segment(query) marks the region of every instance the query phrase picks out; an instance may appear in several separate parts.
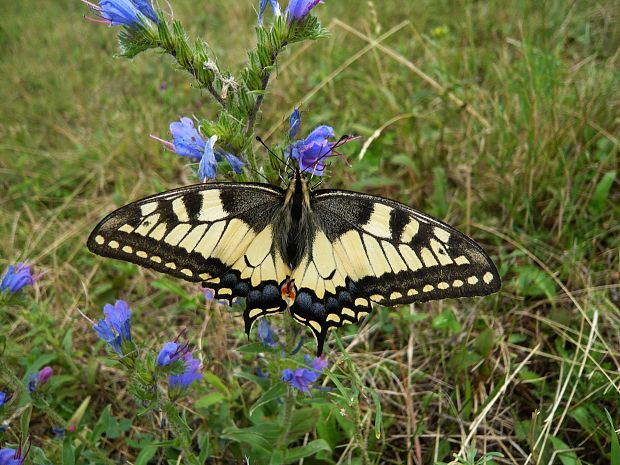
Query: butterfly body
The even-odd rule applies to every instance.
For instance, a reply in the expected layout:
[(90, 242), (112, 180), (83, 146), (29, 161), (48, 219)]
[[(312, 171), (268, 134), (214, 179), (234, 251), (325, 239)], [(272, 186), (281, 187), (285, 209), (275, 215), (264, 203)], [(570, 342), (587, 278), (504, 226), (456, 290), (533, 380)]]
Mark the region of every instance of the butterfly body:
[(317, 353), (321, 353), (328, 330), (350, 323), (357, 323), (371, 312), (371, 302), (387, 306), (444, 298), (491, 294), (500, 288), (500, 278), (490, 258), (474, 241), (442, 222), (397, 202), (377, 196), (341, 190), (311, 190), (303, 173), (296, 170), (286, 189), (259, 183), (211, 183), (185, 187), (160, 194), (132, 203), (108, 215), (93, 231), (88, 241), (89, 250), (100, 255), (128, 261), (190, 281), (198, 282), (213, 290), (217, 299), (246, 298), (244, 318), (247, 334), (258, 318), (288, 310), (293, 318), (311, 329), (317, 340)]

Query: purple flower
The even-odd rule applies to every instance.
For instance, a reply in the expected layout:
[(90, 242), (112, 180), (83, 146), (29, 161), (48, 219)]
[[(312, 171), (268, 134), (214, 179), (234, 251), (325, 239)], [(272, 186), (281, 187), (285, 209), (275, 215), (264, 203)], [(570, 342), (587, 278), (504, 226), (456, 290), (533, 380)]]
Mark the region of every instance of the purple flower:
[(290, 139), (293, 140), (297, 134), (300, 127), (301, 121), (301, 116), (300, 112), (298, 108), (294, 108), (293, 112), (291, 113), (289, 123), (290, 123), (289, 136)]
[(322, 176), (325, 166), (323, 161), (328, 157), (334, 154), (335, 143), (328, 140), (334, 138), (334, 130), (330, 126), (322, 125), (314, 129), (306, 139), (294, 142), (287, 150), (287, 155), (298, 161), (300, 168), (303, 172), (308, 172), (318, 176)]
[(198, 175), (200, 180), (204, 182), (208, 179), (214, 179), (216, 176), (217, 163), (214, 150), (215, 144), (217, 140), (217, 136), (213, 134), (206, 143), (199, 165)]
[(32, 266), (27, 266), (24, 262), (19, 262), (16, 267), (10, 264), (0, 284), (0, 291), (8, 291), (13, 294), (14, 294), (21, 290), (24, 286), (32, 285), (36, 282), (36, 278), (32, 274)]
[(217, 136), (213, 135), (206, 141), (195, 128), (194, 123), (189, 117), (184, 117), (178, 122), (174, 122), (170, 124), (170, 130), (173, 140), (172, 142), (162, 140), (154, 136), (151, 136), (179, 155), (200, 161), (199, 166), (199, 180), (204, 181), (207, 179), (214, 179), (216, 175), (217, 164), (225, 159), (236, 174), (240, 174), (245, 164), (237, 157), (214, 146), (217, 140)]
[(186, 353), (183, 358), (185, 362), (185, 368), (182, 374), (169, 376), (169, 386), (172, 393), (172, 397), (176, 398), (194, 382), (203, 378), (203, 376), (200, 372), (201, 364), (199, 360), (193, 358), (191, 353)]
[(24, 463), (25, 457), (19, 457), (20, 452), (13, 449), (6, 448), (4, 449), (0, 449), (0, 465), (20, 465)]
[[(0, 465), (19, 465), (23, 464), (25, 460), (28, 455), (30, 448), (30, 443), (29, 438), (27, 438), (24, 445), (22, 438), (20, 438), (19, 446), (17, 450), (9, 448), (0, 449)], [(28, 448), (24, 448), (25, 445)]]
[(28, 385), (28, 389), (30, 393), (34, 393), (38, 387), (43, 385), (49, 381), (53, 374), (53, 369), (47, 365), (46, 367), (42, 368), (38, 373), (34, 373), (30, 375)]
[(160, 22), (150, 0), (101, 0), (98, 5), (86, 0), (81, 0), (86, 4), (95, 12), (102, 22), (112, 26), (122, 26), (133, 27), (139, 24), (143, 24), (143, 18), (147, 18), (156, 23)]
[(0, 407), (2, 407), (10, 400), (10, 396), (6, 393), (2, 391), (0, 391)]
[(189, 117), (182, 117), (179, 122), (174, 122), (170, 124), (170, 131), (173, 137), (172, 148), (179, 155), (195, 159), (201, 159), (205, 148), (205, 142), (194, 126), (194, 122)]
[(131, 342), (132, 338), (131, 333), (131, 311), (127, 303), (122, 300), (118, 300), (114, 305), (106, 304), (103, 311), (105, 318), (97, 322), (93, 327), (101, 339), (102, 339), (112, 346), (119, 356), (123, 356), (122, 344), (126, 342)]
[[(323, 370), (327, 365), (326, 359), (320, 358), (315, 358), (311, 364), (311, 368), (300, 368), (293, 370), (286, 368), (282, 374), (282, 380), (284, 381), (293, 387), (305, 393), (309, 392), (311, 385), (317, 381)], [(306, 363), (310, 364), (310, 357), (304, 357)]]
[(261, 0), (259, 2), (258, 25), (262, 27), (264, 14), (268, 1), (270, 3), (275, 17), (282, 15), (278, 1), (279, 0)]
[(290, 0), (286, 11), (288, 15), (288, 21), (289, 23), (294, 19), (298, 21), (303, 19), (318, 4), (324, 2), (321, 0)]
[[(213, 289), (208, 288), (204, 288), (203, 290), (203, 294), (205, 298), (208, 303), (213, 301), (214, 299), (215, 301), (215, 295)], [(222, 299), (216, 301), (221, 305), (229, 306), (234, 305), (240, 302), (242, 298), (236, 297), (230, 303), (228, 300), (224, 300)]]
[(181, 345), (176, 342), (167, 342), (159, 353), (157, 360), (157, 366), (166, 366), (182, 358), (189, 353), (189, 348), (188, 344)]
[(269, 323), (267, 318), (263, 317), (258, 322), (257, 333), (259, 341), (262, 342), (265, 347), (269, 347), (273, 348), (277, 345), (274, 339), (274, 334), (272, 329)]
[(50, 366), (46, 366), (39, 371), (38, 376), (38, 381), (40, 385), (42, 385), (48, 382), (49, 380), (53, 375), (53, 370)]

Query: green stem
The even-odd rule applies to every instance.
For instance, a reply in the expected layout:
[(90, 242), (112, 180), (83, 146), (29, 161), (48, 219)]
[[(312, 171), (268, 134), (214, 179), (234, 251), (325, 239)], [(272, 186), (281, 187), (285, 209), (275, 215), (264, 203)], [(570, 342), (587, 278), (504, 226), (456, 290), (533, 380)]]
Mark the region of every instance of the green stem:
[(354, 414), (355, 430), (355, 438), (362, 455), (362, 461), (363, 465), (372, 465), (368, 454), (366, 441), (362, 433), (362, 428), (361, 413), (360, 409), (359, 400), (356, 400), (353, 407)]
[(193, 464), (198, 464), (198, 459), (192, 450), (191, 445), (191, 440), (188, 434), (188, 428), (180, 416), (174, 404), (169, 402), (164, 408), (168, 422), (176, 438), (178, 438), (182, 453), (184, 456), (186, 463)]
[(284, 400), (284, 409), (282, 421), (282, 431), (277, 441), (276, 445), (275, 450), (283, 449), (288, 443), (288, 437), (290, 432), (292, 419), (291, 413), (292, 414), (295, 401), (295, 396), (292, 388), (289, 386), (287, 389), (287, 394)]

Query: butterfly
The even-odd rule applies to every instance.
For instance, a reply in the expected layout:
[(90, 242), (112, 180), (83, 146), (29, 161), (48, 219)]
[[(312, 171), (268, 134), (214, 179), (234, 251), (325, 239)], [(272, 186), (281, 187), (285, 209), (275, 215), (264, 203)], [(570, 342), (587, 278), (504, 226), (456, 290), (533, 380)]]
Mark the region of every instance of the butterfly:
[(239, 297), (247, 299), (244, 314), (245, 331), (249, 335), (253, 324), (258, 318), (287, 311), (297, 321), (311, 329), (317, 341), (317, 356), (321, 354), (329, 330), (360, 321), (371, 312), (371, 305), (393, 306), (438, 299), (486, 295), (499, 291), (501, 280), (494, 263), (476, 242), (443, 222), (400, 203), (383, 197), (345, 190), (315, 190), (310, 187), (307, 174), (295, 169), (286, 188), (264, 183), (215, 182), (188, 186), (138, 200), (111, 213), (98, 224), (89, 237), (87, 245), (94, 254), (127, 261), (192, 282), (197, 282), (212, 290), (216, 299), (230, 301)]

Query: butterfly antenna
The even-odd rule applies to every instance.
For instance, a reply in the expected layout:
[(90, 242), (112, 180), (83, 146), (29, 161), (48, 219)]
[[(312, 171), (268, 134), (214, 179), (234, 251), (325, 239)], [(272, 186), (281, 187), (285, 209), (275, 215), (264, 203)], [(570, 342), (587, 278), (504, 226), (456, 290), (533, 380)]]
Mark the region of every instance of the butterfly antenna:
[(271, 150), (266, 144), (260, 136), (256, 136), (256, 140), (274, 157), (278, 160), (284, 165), (287, 166), (287, 163), (280, 157)]

